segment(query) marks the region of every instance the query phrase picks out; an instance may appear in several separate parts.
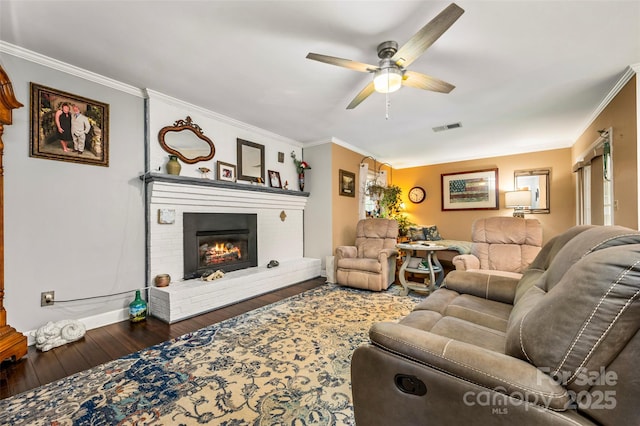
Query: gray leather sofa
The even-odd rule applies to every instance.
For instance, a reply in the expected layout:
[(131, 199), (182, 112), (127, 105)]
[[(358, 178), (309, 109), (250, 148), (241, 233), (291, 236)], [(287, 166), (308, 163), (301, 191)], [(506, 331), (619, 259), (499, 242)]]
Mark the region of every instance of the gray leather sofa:
[(356, 349), (352, 359), (352, 388), (356, 423), (363, 426), (392, 425), (640, 425), (640, 370), (636, 364), (640, 358), (640, 232), (620, 227), (574, 227), (547, 243), (520, 279), (465, 271), (452, 271), (445, 279), (443, 286), (417, 305), (411, 313), (397, 323), (375, 323), (370, 330), (370, 342)]

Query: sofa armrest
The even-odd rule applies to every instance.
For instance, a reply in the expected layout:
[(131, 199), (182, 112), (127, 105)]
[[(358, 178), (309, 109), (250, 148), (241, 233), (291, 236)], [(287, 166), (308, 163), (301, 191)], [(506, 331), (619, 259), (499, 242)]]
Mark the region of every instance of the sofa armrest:
[(463, 271), (469, 269), (480, 269), (480, 261), (475, 255), (469, 254), (461, 254), (463, 255), (458, 255), (453, 258), (452, 262), (456, 269)]
[(336, 261), (341, 258), (356, 258), (357, 256), (357, 248), (354, 246), (339, 246), (335, 248)]
[(513, 304), (515, 299), (516, 290), (519, 279), (507, 276), (486, 274), (487, 273), (468, 271), (456, 271), (448, 273), (441, 287), (444, 287), (462, 294), (467, 294), (486, 299), (504, 303)]
[(378, 254), (378, 259), (381, 263), (385, 261), (389, 258), (395, 256), (397, 256), (399, 253), (397, 249), (382, 249)]
[(383, 349), (444, 373), (520, 400), (553, 409), (564, 410), (571, 404), (571, 399), (566, 389), (534, 366), (520, 359), (425, 331), (395, 323), (383, 322), (372, 325), (369, 334), (372, 343)]

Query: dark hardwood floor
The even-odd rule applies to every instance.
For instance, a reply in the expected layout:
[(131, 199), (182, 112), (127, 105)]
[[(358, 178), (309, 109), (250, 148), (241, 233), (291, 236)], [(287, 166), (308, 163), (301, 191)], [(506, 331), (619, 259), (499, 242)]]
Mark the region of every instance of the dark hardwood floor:
[(238, 315), (314, 288), (324, 284), (326, 278), (319, 277), (222, 308), (185, 320), (172, 324), (167, 324), (153, 317), (148, 317), (145, 321), (138, 323), (122, 322), (87, 331), (83, 339), (42, 353), (31, 346), (26, 357), (14, 363), (7, 361), (0, 364), (0, 400), (54, 381), (148, 347)]

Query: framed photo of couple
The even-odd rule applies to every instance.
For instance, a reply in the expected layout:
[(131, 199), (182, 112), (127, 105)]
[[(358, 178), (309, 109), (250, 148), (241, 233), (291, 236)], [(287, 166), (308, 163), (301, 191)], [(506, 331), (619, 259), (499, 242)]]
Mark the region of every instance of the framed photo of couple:
[(108, 167), (109, 163), (109, 105), (105, 103), (40, 85), (32, 82), (30, 86), (30, 135), (30, 156), (40, 158)]

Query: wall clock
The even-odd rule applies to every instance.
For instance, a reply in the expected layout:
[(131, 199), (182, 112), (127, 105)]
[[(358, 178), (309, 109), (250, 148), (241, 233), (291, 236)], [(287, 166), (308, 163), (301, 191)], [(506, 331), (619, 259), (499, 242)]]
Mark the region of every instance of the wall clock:
[(417, 203), (421, 203), (425, 199), (426, 195), (426, 191), (421, 187), (416, 186), (416, 187), (411, 188), (408, 194), (409, 198), (410, 201), (417, 204)]

